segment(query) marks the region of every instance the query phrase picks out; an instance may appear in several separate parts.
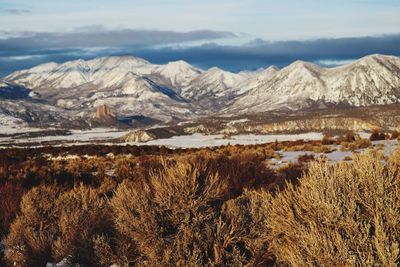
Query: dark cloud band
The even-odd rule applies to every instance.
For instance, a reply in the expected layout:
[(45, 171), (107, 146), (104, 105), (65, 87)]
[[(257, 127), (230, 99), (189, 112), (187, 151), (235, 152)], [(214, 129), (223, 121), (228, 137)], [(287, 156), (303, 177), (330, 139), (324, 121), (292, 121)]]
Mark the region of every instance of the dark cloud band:
[(236, 37), (232, 32), (198, 31), (183, 33), (168, 31), (148, 31), (132, 30), (110, 31), (101, 29), (92, 31), (82, 30), (65, 34), (43, 33), (25, 33), (23, 36), (5, 39), (0, 39), (0, 77), (18, 69), (26, 68), (49, 61), (62, 62), (79, 58), (88, 59), (99, 56), (120, 55), (133, 55), (142, 57), (154, 63), (163, 63), (181, 59), (202, 68), (216, 66), (233, 71), (239, 71), (245, 69), (255, 69), (272, 65), (282, 67), (298, 59), (315, 62), (338, 62), (349, 60), (376, 53), (400, 56), (400, 34), (380, 36), (313, 40), (303, 41), (292, 41), (270, 42), (262, 40), (255, 40), (247, 44), (234, 46), (227, 46), (210, 43), (196, 46), (184, 47), (175, 44), (193, 41), (209, 41), (224, 38)]

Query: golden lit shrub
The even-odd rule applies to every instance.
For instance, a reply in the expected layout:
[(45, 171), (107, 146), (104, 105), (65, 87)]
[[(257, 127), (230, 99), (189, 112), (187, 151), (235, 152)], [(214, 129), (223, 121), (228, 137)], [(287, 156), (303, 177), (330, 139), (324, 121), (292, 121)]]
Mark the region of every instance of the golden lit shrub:
[(56, 200), (54, 208), (56, 216), (57, 230), (57, 235), (54, 239), (53, 250), (53, 255), (56, 261), (61, 260), (67, 256), (71, 257), (73, 262), (94, 265), (96, 264), (95, 255), (93, 248), (93, 240), (96, 235), (110, 233), (112, 230), (112, 221), (106, 201), (100, 197), (97, 191), (88, 187), (81, 186), (73, 190), (64, 193)]
[(397, 172), (397, 168), (393, 163), (386, 166), (382, 161), (382, 156), (372, 152), (356, 157), (352, 163), (340, 163), (331, 167), (328, 162), (317, 162), (312, 164), (307, 174), (301, 179), (297, 188), (289, 184), (286, 189), (273, 198), (268, 209), (269, 247), (270, 252), (274, 254), (279, 264), (293, 266), (397, 266), (399, 262), (400, 218), (400, 182)]
[(125, 180), (118, 188), (111, 202), (115, 215), (115, 223), (118, 230), (132, 246), (136, 246), (140, 256), (138, 260), (141, 264), (147, 263), (151, 266), (171, 265), (204, 264), (206, 259), (211, 258), (209, 249), (204, 249), (202, 244), (207, 244), (213, 232), (210, 228), (214, 222), (214, 206), (218, 206), (225, 192), (225, 187), (216, 174), (207, 174), (204, 169), (200, 169), (190, 162), (184, 161), (173, 164), (165, 165), (162, 171), (152, 173), (148, 184), (144, 183), (140, 185), (131, 181)]
[(47, 262), (58, 262), (65, 258), (69, 258), (73, 262), (77, 262), (94, 266), (98, 266), (93, 248), (94, 245), (93, 240), (95, 236), (102, 234), (106, 234), (112, 231), (112, 222), (106, 201), (100, 198), (95, 190), (82, 186), (70, 191), (60, 193), (52, 187), (39, 186), (26, 193), (23, 197), (21, 203), (21, 212), (11, 226), (10, 231), (5, 243), (6, 247), (6, 258), (10, 264), (15, 264), (18, 266), (45, 266)]
[(21, 203), (21, 213), (10, 227), (10, 232), (5, 241), (6, 248), (6, 252), (5, 256), (7, 261), (12, 265), (23, 266), (45, 266), (51, 259), (51, 249), (53, 238), (57, 231), (56, 221), (56, 217), (54, 213), (54, 203), (58, 193), (54, 188), (50, 187), (41, 186), (32, 189), (23, 196)]
[[(127, 255), (111, 245), (114, 241), (108, 241), (103, 238), (99, 238), (98, 250), (105, 262), (110, 258), (124, 266), (129, 262), (137, 265), (156, 266), (238, 266), (246, 264), (253, 266), (265, 264), (272, 261), (272, 256), (268, 253), (266, 217), (266, 206), (270, 201), (270, 196), (266, 193), (258, 193), (254, 191), (245, 191), (242, 196), (225, 202), (227, 184), (216, 174), (206, 172), (205, 165), (199, 166), (188, 160), (181, 160), (175, 163), (164, 164), (164, 169), (158, 172), (153, 172), (148, 183), (140, 185), (130, 180), (126, 180), (119, 186), (111, 200), (111, 206), (114, 212), (115, 223), (120, 236), (120, 240), (126, 248), (131, 248)], [(138, 256), (132, 252), (133, 248), (137, 249)], [(122, 244), (116, 244), (117, 248)]]

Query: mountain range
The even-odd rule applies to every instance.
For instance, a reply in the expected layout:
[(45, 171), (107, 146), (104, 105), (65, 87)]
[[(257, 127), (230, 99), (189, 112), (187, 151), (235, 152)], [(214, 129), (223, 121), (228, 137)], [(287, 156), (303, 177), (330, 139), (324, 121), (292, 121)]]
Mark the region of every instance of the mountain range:
[(232, 73), (215, 67), (204, 71), (182, 61), (171, 62), (164, 65), (153, 64), (141, 58), (127, 56), (119, 57), (104, 57), (86, 61), (78, 60), (61, 63), (46, 63), (30, 69), (14, 72), (0, 80), (0, 124), (12, 124), (27, 123), (31, 125), (46, 125), (70, 127), (101, 125), (103, 122), (95, 115), (98, 107), (106, 107), (111, 110), (116, 122), (129, 125), (158, 124), (197, 119), (217, 115), (224, 116), (266, 113), (276, 111), (295, 112), (301, 110), (332, 107), (363, 107), (400, 103), (400, 58), (395, 56), (370, 55), (343, 66), (332, 68), (326, 68), (307, 62), (297, 61), (282, 69), (272, 66), (263, 70)]

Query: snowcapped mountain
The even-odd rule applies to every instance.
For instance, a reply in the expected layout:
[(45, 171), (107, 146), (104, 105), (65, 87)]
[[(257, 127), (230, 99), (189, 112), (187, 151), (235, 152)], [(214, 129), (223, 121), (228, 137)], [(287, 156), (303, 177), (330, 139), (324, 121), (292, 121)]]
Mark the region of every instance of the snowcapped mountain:
[(260, 71), (247, 73), (247, 79), (246, 79), (240, 83), (234, 86), (234, 88), (236, 88), (235, 92), (239, 95), (245, 93), (250, 90), (254, 88), (258, 87), (264, 84), (278, 72), (280, 70), (275, 66), (271, 66), (266, 69)]
[(244, 94), (237, 98), (235, 102), (231, 104), (228, 110), (242, 112), (258, 112), (283, 108), (296, 109), (308, 107), (316, 103), (323, 104), (337, 104), (353, 106), (364, 106), (396, 103), (400, 101), (400, 58), (391, 56), (372, 55), (356, 61), (348, 65), (334, 68), (323, 68), (317, 65), (301, 61), (297, 61), (292, 64), (261, 81), (254, 88), (250, 89)]
[(69, 88), (78, 86), (90, 82), (97, 84), (105, 83), (105, 85), (121, 78), (121, 76), (129, 72), (134, 72), (140, 74), (150, 73), (154, 68), (148, 61), (134, 57), (105, 57), (88, 61), (78, 60), (67, 62), (62, 64), (52, 63), (43, 64), (27, 70), (18, 71), (6, 77), (5, 80), (14, 82), (32, 89), (48, 87), (49, 88)]
[(24, 121), (33, 122), (37, 121), (53, 123), (57, 120), (91, 122), (98, 106), (105, 105), (118, 117), (128, 118), (142, 116), (164, 122), (179, 119), (189, 119), (218, 114), (236, 114), (255, 113), (273, 110), (294, 110), (332, 105), (364, 106), (381, 105), (400, 102), (400, 58), (392, 56), (371, 55), (344, 66), (333, 68), (326, 68), (310, 63), (298, 61), (280, 70), (273, 66), (263, 70), (248, 72), (233, 73), (217, 68), (212, 68), (206, 71), (198, 69), (183, 61), (170, 62), (164, 65), (157, 65), (136, 57), (104, 57), (86, 61), (78, 60), (67, 62), (62, 64), (52, 63), (43, 64), (27, 70), (16, 71), (0, 81), (0, 115), (10, 121), (14, 118)]
[[(174, 90), (168, 87), (168, 83), (164, 85), (154, 82), (150, 77), (157, 75), (169, 81), (185, 83), (198, 71), (183, 62), (171, 63), (164, 66), (160, 65), (154, 65), (142, 59), (134, 57), (105, 57), (87, 61), (77, 60), (61, 64), (51, 63), (40, 65), (31, 69), (16, 72), (6, 77), (6, 80), (30, 89), (40, 96), (42, 100), (57, 107), (67, 109), (74, 112), (80, 118), (90, 117), (96, 109), (96, 106), (106, 104), (121, 116), (139, 115), (152, 116), (164, 120), (169, 120), (175, 116), (190, 116), (191, 108), (188, 104), (181, 100)], [(178, 76), (178, 72), (186, 70), (186, 76)]]
[(216, 98), (228, 95), (232, 93), (232, 89), (245, 80), (246, 80), (247, 76), (243, 74), (237, 74), (225, 71), (216, 67), (214, 67), (204, 72), (191, 81), (189, 85), (182, 90), (182, 95), (186, 98), (190, 99), (197, 100), (207, 97)]
[(186, 86), (195, 78), (202, 73), (202, 71), (193, 67), (185, 61), (176, 61), (174, 62), (169, 62), (168, 64), (159, 66), (154, 73), (157, 73), (166, 79), (170, 82), (171, 86), (176, 87), (182, 87)]

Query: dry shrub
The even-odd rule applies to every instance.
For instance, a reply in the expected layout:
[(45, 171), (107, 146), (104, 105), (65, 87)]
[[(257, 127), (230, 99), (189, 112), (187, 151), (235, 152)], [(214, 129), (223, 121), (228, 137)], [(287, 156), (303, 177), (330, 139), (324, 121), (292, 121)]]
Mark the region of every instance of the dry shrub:
[(379, 131), (381, 130), (378, 129), (374, 129), (372, 133), (371, 134), (369, 139), (372, 141), (374, 141), (385, 140), (386, 138), (386, 137), (385, 133)]
[(9, 229), (10, 225), (16, 216), (19, 209), (19, 204), (23, 194), (23, 189), (21, 185), (22, 184), (7, 182), (0, 185), (0, 239), (7, 234)]
[(93, 249), (94, 244), (93, 239), (98, 235), (109, 233), (112, 222), (107, 207), (107, 203), (98, 196), (95, 190), (82, 186), (70, 191), (61, 194), (52, 187), (40, 186), (34, 188), (23, 196), (21, 203), (21, 212), (12, 225), (6, 240), (6, 258), (10, 264), (14, 263), (19, 266), (45, 266), (47, 262), (59, 261), (65, 258), (69, 258), (73, 262), (77, 262), (94, 266), (98, 265), (96, 259)]
[(354, 152), (356, 150), (368, 148), (372, 146), (372, 144), (370, 140), (366, 139), (357, 139), (356, 141), (350, 142), (341, 142), (340, 145), (341, 145), (340, 150), (343, 151), (352, 151)]
[(287, 183), (292, 183), (296, 185), (298, 181), (298, 180), (308, 168), (308, 163), (302, 162), (298, 162), (296, 163), (289, 163), (280, 167), (276, 169), (277, 174), (273, 184), (266, 188), (270, 190), (269, 191), (273, 192), (280, 189), (284, 189), (286, 187)]
[(291, 266), (397, 266), (399, 257), (400, 221), (400, 187), (397, 168), (394, 164), (390, 164), (386, 167), (382, 161), (382, 156), (371, 152), (356, 157), (352, 163), (340, 163), (331, 167), (328, 162), (321, 162), (313, 163), (308, 173), (300, 180), (298, 188), (288, 184), (286, 190), (278, 194), (271, 202), (267, 222), (270, 232), (269, 243), (269, 249), (276, 257), (278, 263)]
[(397, 131), (395, 130), (391, 133), (390, 138), (390, 139), (395, 140), (393, 139), (398, 139), (400, 135), (400, 133)]
[(344, 137), (344, 141), (348, 142), (352, 142), (356, 140), (357, 138), (355, 134), (353, 133), (355, 132), (350, 131), (346, 133)]
[(273, 170), (269, 167), (267, 159), (259, 154), (244, 153), (240, 153), (230, 158), (224, 156), (220, 156), (213, 158), (192, 158), (191, 160), (201, 167), (204, 166), (208, 173), (218, 173), (221, 179), (225, 181), (227, 185), (227, 192), (230, 197), (235, 197), (240, 195), (244, 189), (258, 189), (268, 187), (272, 182), (273, 184), (275, 174)]
[(45, 266), (51, 259), (51, 248), (53, 236), (56, 234), (54, 208), (54, 202), (57, 197), (58, 193), (54, 188), (42, 186), (34, 188), (23, 196), (21, 203), (21, 213), (12, 224), (10, 228), (10, 232), (5, 241), (6, 249), (5, 256), (10, 265), (25, 266)]
[(126, 180), (119, 186), (111, 203), (115, 213), (115, 221), (118, 231), (123, 235), (127, 237), (127, 241), (136, 246), (139, 253), (138, 264), (145, 264), (150, 266), (198, 264), (204, 265), (204, 260), (211, 258), (210, 251), (202, 247), (211, 239), (212, 232), (209, 228), (213, 219), (213, 209), (217, 202), (221, 200), (225, 191), (224, 185), (219, 182), (218, 175), (207, 175), (204, 169), (200, 169), (188, 162), (179, 162), (172, 166), (165, 166), (164, 170), (152, 174), (148, 184), (139, 185)]
[[(221, 252), (216, 255), (222, 255), (227, 254), (225, 258), (230, 255), (227, 251), (236, 252), (236, 259), (240, 259), (240, 261), (233, 262), (235, 267), (244, 265), (249, 266), (261, 266), (272, 265), (274, 261), (273, 255), (268, 250), (268, 242), (269, 230), (267, 225), (268, 209), (271, 199), (271, 195), (265, 191), (253, 191), (246, 190), (240, 197), (227, 201), (223, 206), (216, 232), (220, 237), (216, 247), (214, 244), (214, 248)], [(227, 263), (222, 261), (217, 262), (219, 266), (223, 266)]]
[(333, 138), (329, 135), (328, 134), (324, 134), (322, 139), (321, 141), (322, 145), (330, 145), (334, 143), (334, 142)]
[(330, 147), (326, 145), (322, 145), (318, 146), (314, 146), (312, 152), (317, 153), (330, 153), (331, 151)]
[[(131, 254), (130, 259), (127, 255), (108, 256), (112, 258), (117, 258), (121, 259), (118, 263), (123, 266), (133, 262), (137, 265), (158, 266), (199, 266), (240, 265), (250, 261), (251, 255), (258, 255), (252, 260), (261, 262), (265, 259), (265, 245), (261, 240), (265, 240), (263, 228), (257, 226), (265, 221), (265, 212), (259, 212), (263, 207), (258, 204), (264, 200), (260, 197), (250, 198), (251, 193), (246, 193), (240, 198), (223, 204), (226, 197), (226, 183), (215, 173), (208, 173), (204, 167), (200, 167), (188, 161), (180, 161), (173, 164), (165, 164), (163, 170), (157, 172), (153, 172), (148, 183), (140, 186), (136, 183), (126, 180), (119, 186), (111, 203), (115, 216), (115, 223), (120, 236), (125, 238), (125, 247), (136, 247), (139, 256)], [(109, 253), (117, 249), (106, 248), (103, 241), (102, 249)]]
[(58, 228), (57, 236), (54, 241), (53, 248), (53, 255), (56, 261), (58, 261), (68, 256), (70, 256), (74, 262), (85, 264), (96, 265), (95, 254), (93, 248), (93, 240), (97, 235), (111, 233), (112, 222), (106, 201), (99, 196), (97, 191), (87, 187), (81, 186), (73, 190), (62, 194), (57, 200), (55, 204), (56, 223)]
[(315, 160), (315, 156), (312, 154), (304, 154), (299, 156), (298, 155), (297, 161), (299, 164), (303, 164), (308, 163)]

